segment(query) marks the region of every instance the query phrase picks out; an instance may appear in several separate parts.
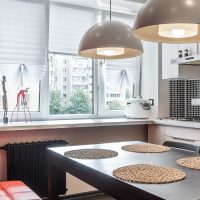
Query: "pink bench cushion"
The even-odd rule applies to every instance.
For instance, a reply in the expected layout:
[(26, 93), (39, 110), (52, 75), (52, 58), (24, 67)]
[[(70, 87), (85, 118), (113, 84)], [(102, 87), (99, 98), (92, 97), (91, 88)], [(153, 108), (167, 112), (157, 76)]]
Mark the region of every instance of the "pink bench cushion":
[(0, 189), (0, 200), (12, 200), (10, 198), (5, 191)]
[(7, 194), (11, 199), (12, 200), (41, 200), (39, 196), (34, 193), (31, 189), (22, 182), (20, 181), (8, 181), (4, 182), (0, 182), (0, 186)]

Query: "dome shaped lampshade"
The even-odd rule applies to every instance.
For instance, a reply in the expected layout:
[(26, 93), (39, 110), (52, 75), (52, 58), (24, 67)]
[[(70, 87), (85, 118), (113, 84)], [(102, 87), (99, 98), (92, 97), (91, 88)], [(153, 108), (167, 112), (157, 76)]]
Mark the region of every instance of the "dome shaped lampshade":
[(148, 0), (147, 2), (140, 11), (136, 19), (135, 24), (133, 28), (133, 32), (136, 37), (143, 40), (151, 41), (155, 42), (172, 43), (185, 43), (200, 42), (200, 0)]
[(79, 55), (95, 59), (118, 59), (134, 57), (141, 55), (143, 52), (142, 42), (133, 36), (131, 27), (121, 22), (115, 21), (106, 21), (106, 22), (94, 25), (85, 33), (80, 43), (79, 48)]

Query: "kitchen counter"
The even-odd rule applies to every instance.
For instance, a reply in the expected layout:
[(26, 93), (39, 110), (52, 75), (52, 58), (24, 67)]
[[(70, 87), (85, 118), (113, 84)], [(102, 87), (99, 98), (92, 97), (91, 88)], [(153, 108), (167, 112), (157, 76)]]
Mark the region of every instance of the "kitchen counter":
[(196, 122), (184, 121), (180, 121), (168, 119), (157, 119), (152, 122), (155, 124), (167, 126), (173, 126), (180, 127), (189, 128), (200, 129), (200, 122)]
[(114, 126), (133, 125), (139, 125), (152, 124), (154, 120), (140, 120), (121, 118), (117, 118), (115, 119), (92, 119), (72, 120), (62, 120), (42, 121), (35, 121), (26, 123), (24, 122), (16, 122), (5, 124), (0, 124), (0, 131), (7, 131), (26, 130), (30, 130), (49, 129), (70, 128), (86, 127), (90, 127), (109, 126)]
[(114, 119), (91, 119), (71, 120), (59, 120), (39, 121), (35, 121), (26, 123), (24, 122), (16, 122), (5, 124), (0, 123), (0, 132), (2, 131), (6, 131), (27, 130), (32, 130), (51, 129), (72, 128), (91, 127), (110, 126), (114, 126), (135, 125), (143, 125), (154, 124), (168, 126), (182, 127), (189, 128), (200, 129), (200, 122), (179, 121), (175, 120), (167, 119), (161, 119), (151, 120), (153, 119), (145, 120), (128, 119), (124, 118), (118, 118)]

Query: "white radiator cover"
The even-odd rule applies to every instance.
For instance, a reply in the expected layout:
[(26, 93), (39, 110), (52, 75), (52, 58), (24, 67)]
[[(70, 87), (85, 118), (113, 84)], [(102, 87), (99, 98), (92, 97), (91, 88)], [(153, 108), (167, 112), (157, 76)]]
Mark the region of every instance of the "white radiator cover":
[(7, 179), (7, 154), (5, 150), (0, 150), (0, 181), (6, 181)]

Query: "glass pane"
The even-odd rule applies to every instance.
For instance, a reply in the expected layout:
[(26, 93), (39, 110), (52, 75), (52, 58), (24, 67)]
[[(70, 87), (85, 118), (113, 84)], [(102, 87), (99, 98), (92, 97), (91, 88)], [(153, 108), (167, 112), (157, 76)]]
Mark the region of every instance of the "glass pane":
[[(8, 107), (8, 111), (12, 112), (15, 108), (15, 111), (24, 112), (24, 108), (27, 113), (29, 109), (30, 112), (39, 112), (40, 104), (39, 105), (40, 99), (40, 85), (39, 83), (33, 84), (30, 86), (25, 87), (21, 88), (14, 85), (8, 82), (6, 82), (7, 97)], [(3, 97), (3, 91), (1, 87), (1, 100)], [(3, 109), (2, 101), (0, 101), (1, 103), (1, 111), (3, 110), (2, 107)], [(23, 100), (23, 95), (25, 95), (25, 97)], [(18, 100), (18, 105), (17, 103)], [(14, 117), (13, 120), (15, 117), (14, 115)]]
[(106, 109), (109, 110), (124, 110), (127, 99), (137, 96), (139, 93), (140, 71), (140, 59), (136, 58), (135, 59), (113, 60), (107, 60), (105, 65), (106, 73), (106, 80), (105, 87), (106, 85), (105, 97), (105, 101)]
[(51, 115), (62, 114), (93, 114), (93, 65), (91, 59), (84, 58), (77, 56), (66, 55), (56, 54), (49, 54), (49, 74), (50, 96), (50, 106), (49, 110)]

